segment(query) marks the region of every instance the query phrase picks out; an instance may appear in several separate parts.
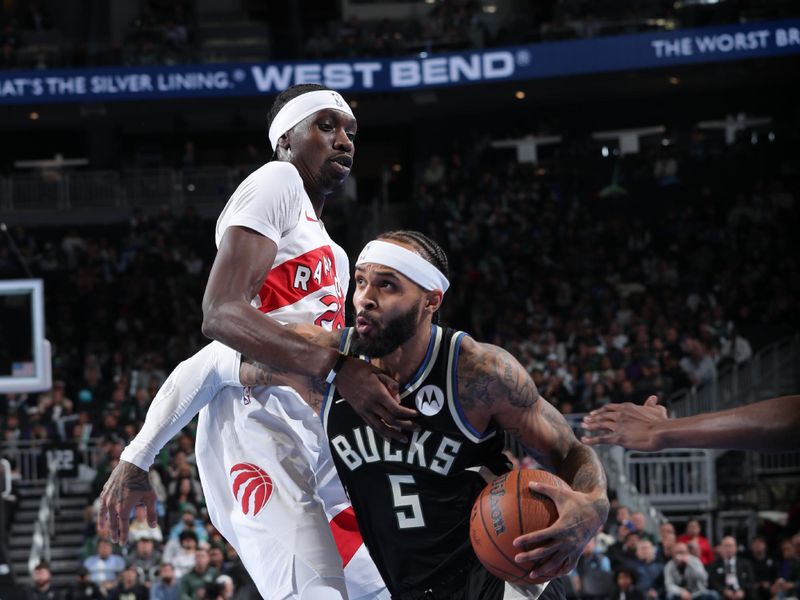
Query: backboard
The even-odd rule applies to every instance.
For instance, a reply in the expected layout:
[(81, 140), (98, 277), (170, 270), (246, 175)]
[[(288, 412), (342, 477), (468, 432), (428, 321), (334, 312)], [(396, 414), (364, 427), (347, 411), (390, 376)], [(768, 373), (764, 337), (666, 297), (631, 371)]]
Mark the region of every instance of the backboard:
[(44, 295), (43, 281), (36, 279), (0, 280), (0, 393), (12, 393), (50, 390), (52, 379), (52, 369), (49, 343), (44, 338)]

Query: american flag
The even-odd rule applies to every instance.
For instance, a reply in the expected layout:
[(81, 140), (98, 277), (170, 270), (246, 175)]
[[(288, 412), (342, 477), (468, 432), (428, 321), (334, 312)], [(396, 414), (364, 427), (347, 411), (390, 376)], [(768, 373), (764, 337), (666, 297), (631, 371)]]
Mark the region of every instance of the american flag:
[(35, 375), (34, 362), (13, 362), (12, 365), (12, 377), (31, 377)]

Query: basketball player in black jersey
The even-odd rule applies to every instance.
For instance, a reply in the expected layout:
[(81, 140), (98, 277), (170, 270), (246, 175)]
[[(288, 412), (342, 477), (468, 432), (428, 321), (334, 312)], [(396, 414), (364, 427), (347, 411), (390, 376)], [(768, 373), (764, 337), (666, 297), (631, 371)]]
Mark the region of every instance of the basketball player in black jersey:
[[(393, 597), (401, 600), (436, 599), (489, 600), (503, 598), (505, 585), (479, 565), (469, 542), (470, 508), (489, 478), (508, 469), (503, 456), (503, 429), (516, 437), (540, 463), (553, 470), (571, 486), (567, 489), (531, 483), (531, 490), (553, 498), (560, 516), (551, 528), (517, 537), (518, 562), (532, 561), (531, 585), (521, 597), (563, 598), (563, 587), (556, 579), (543, 591), (535, 585), (568, 573), (575, 566), (583, 548), (606, 520), (608, 509), (604, 471), (594, 452), (578, 441), (562, 415), (540, 395), (525, 369), (507, 352), (495, 345), (478, 343), (463, 333), (434, 324), (448, 284), (446, 255), (432, 240), (415, 232), (391, 232), (366, 245), (356, 264), (354, 302), (357, 313), (356, 328), (330, 332), (304, 325), (291, 326), (319, 343), (338, 346), (343, 355), (357, 355), (379, 367), (401, 384), (401, 404), (418, 410), (418, 427), (406, 444), (379, 437), (336, 392), (334, 368), (326, 383), (251, 364), (241, 365), (241, 382), (246, 385), (275, 385), (288, 382), (321, 414), (337, 470), (351, 500), (362, 536)], [(533, 543), (544, 545), (528, 552)]]

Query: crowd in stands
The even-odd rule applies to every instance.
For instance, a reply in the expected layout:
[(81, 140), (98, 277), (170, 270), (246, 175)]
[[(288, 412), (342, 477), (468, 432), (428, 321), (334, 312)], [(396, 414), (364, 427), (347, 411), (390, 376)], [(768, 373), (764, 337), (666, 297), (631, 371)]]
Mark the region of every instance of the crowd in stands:
[[(796, 3), (742, 0), (738, 2), (676, 3), (670, 0), (618, 0), (614, 2), (587, 2), (583, 0), (551, 0), (531, 3), (527, 11), (499, 12), (504, 7), (475, 0), (437, 0), (416, 6), (416, 17), (364, 21), (356, 17), (336, 19), (322, 25), (313, 20), (313, 14), (300, 15), (304, 41), (295, 58), (367, 57), (402, 56), (513, 44), (636, 33), (645, 31), (798, 16)], [(122, 44), (69, 42), (60, 36), (39, 36), (39, 32), (58, 31), (58, 26), (38, 2), (23, 3), (26, 9), (4, 15), (0, 9), (0, 68), (33, 68), (78, 67), (92, 65), (147, 65), (198, 62), (201, 44), (193, 1), (167, 2), (160, 0), (141, 2), (141, 12), (130, 24)]]
[(196, 58), (192, 51), (195, 40), (195, 30), (192, 9), (194, 3), (190, 0), (179, 2), (161, 2), (151, 0), (142, 4), (142, 12), (129, 26), (122, 50), (122, 63), (128, 65), (137, 64), (144, 65), (173, 64), (190, 62)]
[[(433, 154), (424, 165), (415, 197), (415, 227), (441, 242), (448, 252), (457, 284), (444, 302), (444, 319), (513, 351), (529, 371), (542, 394), (566, 413), (587, 411), (609, 402), (641, 401), (652, 393), (665, 399), (678, 389), (709, 383), (720, 370), (749, 361), (755, 348), (800, 327), (792, 299), (800, 295), (800, 267), (789, 245), (797, 218), (795, 195), (800, 172), (798, 160), (769, 144), (752, 144), (749, 137), (731, 146), (698, 140), (696, 131), (690, 143), (678, 149), (663, 145), (637, 155), (603, 157), (566, 145), (556, 157), (536, 166), (517, 163), (492, 148), (486, 139), (458, 142), (446, 158)], [(664, 178), (663, 163), (669, 162), (670, 177)]]
[[(798, 189), (798, 154), (782, 144), (717, 144), (691, 137), (691, 143), (659, 146), (635, 156), (603, 158), (597, 149), (569, 147), (538, 165), (522, 165), (491, 148), (487, 139), (456, 142), (449, 152), (422, 161), (411, 226), (441, 242), (449, 254), (453, 286), (444, 303), (443, 321), (511, 350), (528, 369), (541, 392), (564, 413), (585, 411), (611, 401), (640, 401), (653, 392), (664, 398), (679, 388), (706, 383), (727, 365), (746, 362), (761, 345), (800, 326), (793, 298), (800, 294), (797, 256), (790, 249), (797, 222), (793, 190)], [(148, 407), (172, 367), (202, 346), (200, 301), (213, 255), (213, 223), (200, 219), (191, 208), (178, 217), (165, 209), (153, 217), (136, 212), (126, 224), (100, 227), (15, 229), (10, 231), (31, 271), (45, 280), (48, 338), (54, 343), (54, 389), (44, 394), (8, 394), (0, 404), (0, 424), (7, 457), (14, 461), (15, 442), (70, 442), (79, 447), (99, 438), (101, 462), (96, 468), (92, 496), (96, 498), (123, 448), (140, 427)], [(123, 547), (109, 543), (106, 531), (97, 531), (95, 507), (87, 507), (85, 542), (73, 597), (193, 599), (247, 594), (251, 585), (233, 550), (208, 521), (195, 465), (191, 426), (160, 454), (150, 478), (158, 497), (159, 527), (149, 528), (141, 508), (132, 516), (130, 543)], [(643, 515), (620, 510), (594, 545), (588, 548), (571, 581), (577, 596), (604, 585), (624, 597), (715, 600), (789, 598), (800, 575), (800, 538), (796, 521), (785, 529), (786, 539), (733, 540), (733, 553), (743, 556), (738, 542), (750, 547), (752, 570), (727, 578), (720, 561), (731, 555), (731, 539), (723, 539), (715, 549), (691, 523), (682, 538), (664, 524), (658, 536), (647, 535)], [(0, 246), (0, 279), (21, 276), (19, 262), (6, 244)], [(46, 582), (50, 571), (42, 564), (34, 579)]]
[(304, 49), (307, 58), (407, 56), (423, 52), (451, 51), (495, 45), (500, 42), (483, 21), (479, 3), (473, 0), (443, 0), (432, 5), (423, 17), (415, 19), (397, 20), (364, 21), (355, 16), (345, 20), (331, 22), (327, 28), (316, 27), (306, 41)]
[(643, 513), (630, 511), (626, 506), (618, 506), (601, 533), (586, 546), (576, 568), (568, 577), (568, 598), (606, 598), (616, 600), (764, 600), (796, 598), (800, 584), (800, 533), (781, 540), (779, 553), (768, 553), (768, 540), (759, 535), (740, 542), (734, 536), (725, 535), (714, 548), (704, 535), (698, 520), (688, 520), (683, 534), (676, 536), (675, 524), (667, 521), (660, 523), (657, 536), (646, 531), (646, 518)]
[(196, 61), (195, 46), (195, 26), (192, 0), (169, 2), (161, 0), (148, 0), (141, 3), (139, 14), (129, 23), (121, 42), (111, 43), (106, 40), (94, 40), (91, 44), (84, 41), (71, 41), (65, 38), (58, 26), (39, 2), (26, 2), (24, 10), (3, 17), (0, 11), (0, 68), (37, 69), (116, 65), (166, 65)]

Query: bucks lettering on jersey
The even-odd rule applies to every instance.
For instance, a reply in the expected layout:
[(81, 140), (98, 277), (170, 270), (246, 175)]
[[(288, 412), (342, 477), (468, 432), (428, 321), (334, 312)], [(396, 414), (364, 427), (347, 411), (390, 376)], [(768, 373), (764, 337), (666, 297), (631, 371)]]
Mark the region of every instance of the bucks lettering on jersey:
[[(332, 385), (328, 390), (323, 403), (322, 418), (339, 475), (349, 495), (365, 542), (389, 590), (395, 594), (432, 585), (475, 558), (469, 540), (469, 519), (472, 503), (486, 484), (486, 477), (506, 471), (508, 466), (502, 453), (503, 437), (493, 426), (485, 432), (477, 432), (468, 423), (458, 401), (456, 373), (459, 349), (465, 333), (433, 326), (426, 356), (416, 373), (400, 392), (401, 404), (417, 409), (421, 431), (411, 433), (408, 445), (385, 441), (354, 412)], [(343, 335), (341, 349), (348, 352), (353, 330), (348, 328)]]

